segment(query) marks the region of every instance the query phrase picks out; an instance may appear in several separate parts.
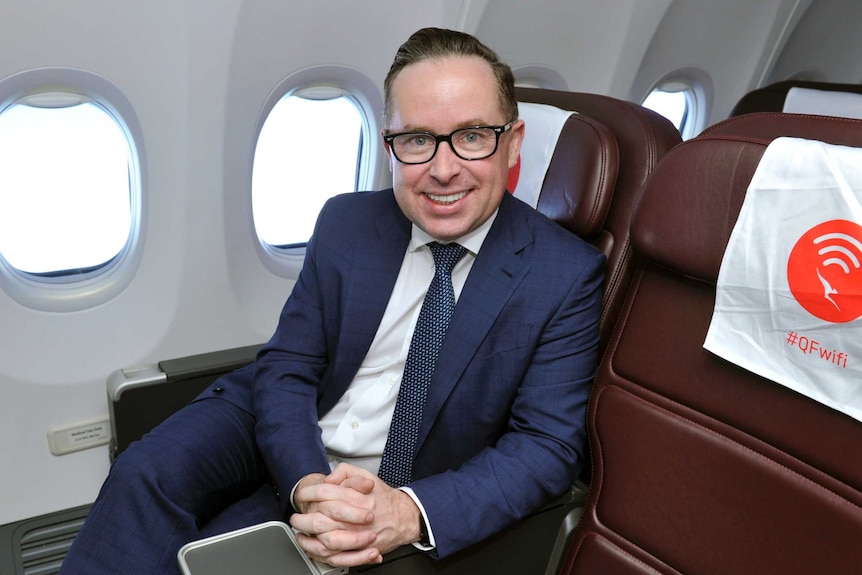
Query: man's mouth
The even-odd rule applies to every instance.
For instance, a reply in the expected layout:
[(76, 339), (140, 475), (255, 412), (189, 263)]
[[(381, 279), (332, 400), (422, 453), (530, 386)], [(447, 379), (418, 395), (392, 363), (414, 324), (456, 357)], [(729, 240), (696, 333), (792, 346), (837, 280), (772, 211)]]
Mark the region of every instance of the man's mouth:
[(458, 192), (460, 193), (445, 195), (438, 195), (427, 193), (426, 194), (427, 197), (436, 203), (445, 204), (451, 204), (461, 199), (467, 195), (467, 192)]

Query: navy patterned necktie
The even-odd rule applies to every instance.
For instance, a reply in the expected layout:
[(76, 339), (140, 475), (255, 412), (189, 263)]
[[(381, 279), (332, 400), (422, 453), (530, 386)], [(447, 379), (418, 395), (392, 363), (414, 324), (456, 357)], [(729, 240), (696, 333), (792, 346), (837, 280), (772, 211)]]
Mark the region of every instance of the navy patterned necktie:
[(434, 371), (436, 360), (455, 305), (455, 297), (451, 277), (452, 269), (468, 250), (457, 243), (441, 244), (432, 241), (429, 245), (435, 262), (435, 273), (423, 302), (409, 348), (399, 393), (379, 471), (379, 477), (392, 487), (399, 487), (410, 482), (412, 475), (413, 451), (415, 445), (429, 384)]

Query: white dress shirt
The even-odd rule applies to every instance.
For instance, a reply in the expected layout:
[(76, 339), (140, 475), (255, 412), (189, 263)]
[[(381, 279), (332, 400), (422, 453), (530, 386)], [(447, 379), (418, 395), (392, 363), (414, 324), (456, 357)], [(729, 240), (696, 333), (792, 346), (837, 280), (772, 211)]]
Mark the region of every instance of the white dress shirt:
[[(398, 394), (412, 334), (417, 322), (422, 302), (435, 272), (433, 256), (426, 244), (435, 240), (414, 224), (406, 253), (389, 302), (370, 348), (349, 388), (332, 409), (319, 420), (323, 441), (332, 463), (347, 462), (364, 468), (376, 474), (379, 468)], [(497, 213), (477, 229), (456, 241), (469, 251), (456, 265), (452, 273), (453, 286), (457, 302), (475, 258)]]
[[(322, 431), (322, 439), (329, 456), (330, 465), (333, 469), (340, 462), (348, 462), (377, 474), (395, 407), (411, 339), (425, 295), (435, 272), (434, 258), (426, 244), (436, 240), (413, 224), (409, 244), (389, 302), (370, 348), (349, 388), (332, 409), (319, 420)], [(467, 254), (457, 263), (452, 272), (452, 282), (457, 302), (470, 270), (496, 216), (496, 211), (483, 225), (455, 241), (468, 249)], [(428, 522), (423, 506), (410, 488), (402, 488), (418, 505), (427, 526)], [(429, 526), (429, 536), (433, 549), (434, 539)]]

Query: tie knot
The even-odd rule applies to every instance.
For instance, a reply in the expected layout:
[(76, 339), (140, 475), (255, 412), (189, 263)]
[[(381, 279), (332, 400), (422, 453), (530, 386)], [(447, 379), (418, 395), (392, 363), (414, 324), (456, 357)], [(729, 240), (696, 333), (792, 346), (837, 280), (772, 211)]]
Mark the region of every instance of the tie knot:
[(456, 243), (442, 244), (434, 242), (427, 244), (432, 253), (435, 262), (435, 266), (438, 273), (442, 272), (447, 275), (451, 275), (452, 270), (457, 263), (467, 252), (466, 248)]

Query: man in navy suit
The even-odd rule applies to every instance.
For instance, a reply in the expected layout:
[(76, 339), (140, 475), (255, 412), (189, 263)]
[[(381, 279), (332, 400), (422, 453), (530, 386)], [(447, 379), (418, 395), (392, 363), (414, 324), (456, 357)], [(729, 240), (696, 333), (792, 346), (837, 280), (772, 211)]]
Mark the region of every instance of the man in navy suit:
[[(436, 557), (445, 557), (500, 530), (568, 490), (584, 458), (586, 400), (595, 368), (604, 256), (506, 192), (507, 172), (517, 161), (525, 127), (517, 115), (512, 71), (472, 35), (424, 28), (400, 47), (384, 85), (386, 103), (384, 140), (393, 176), (393, 190), (333, 197), (322, 210), (298, 280), (281, 313), (278, 328), (253, 365), (223, 377), (195, 401), (120, 455), (63, 567), (63, 573), (176, 573), (175, 551), (186, 541), (256, 522), (287, 517), (302, 534), (299, 541), (312, 557), (338, 566), (374, 563), (396, 547), (412, 543)], [(467, 250), (451, 272), (457, 302), (436, 361), (423, 408), (414, 414), (419, 423), (409, 482), (393, 488), (378, 477), (411, 338), (434, 268), (429, 242), (461, 244)]]

